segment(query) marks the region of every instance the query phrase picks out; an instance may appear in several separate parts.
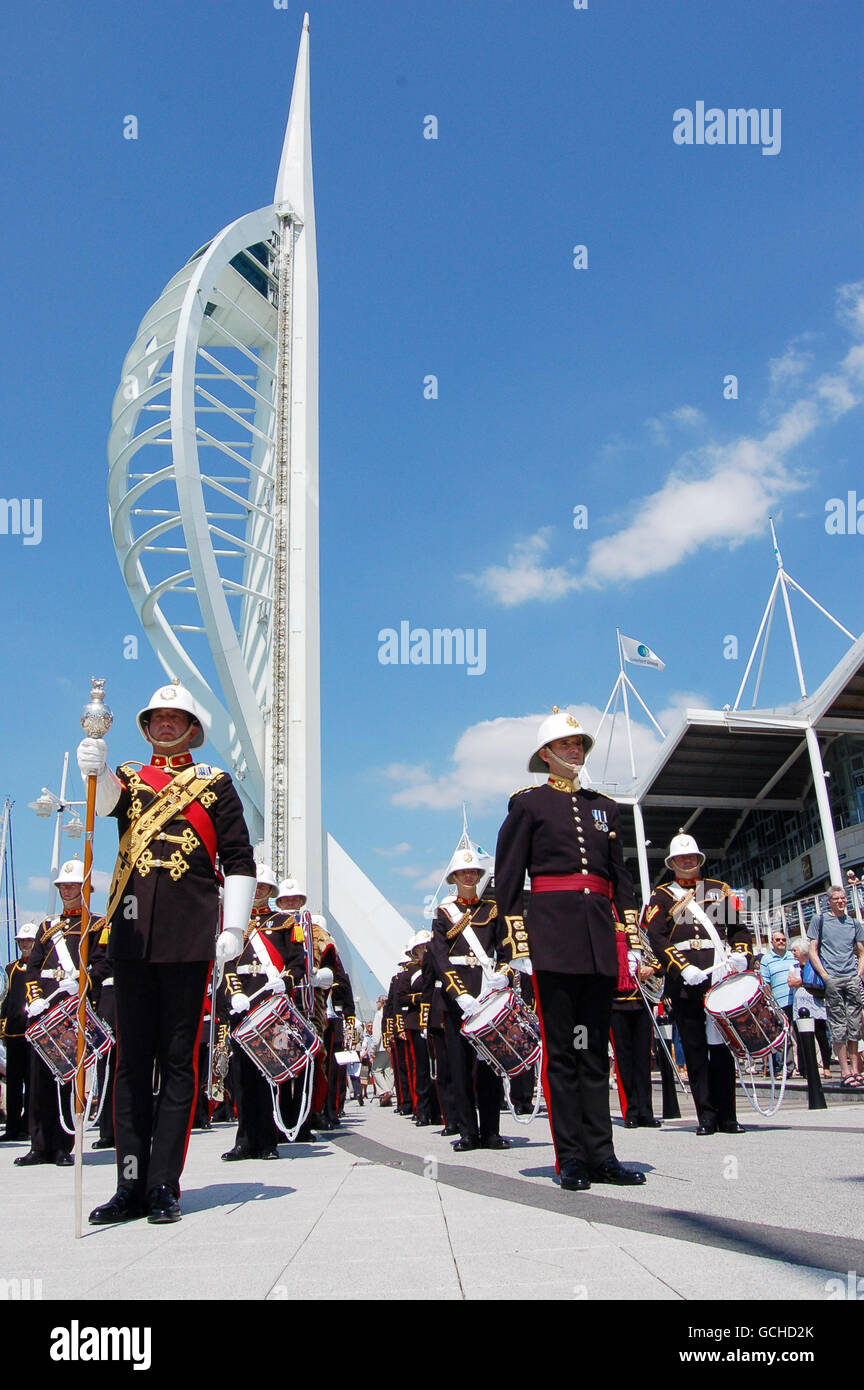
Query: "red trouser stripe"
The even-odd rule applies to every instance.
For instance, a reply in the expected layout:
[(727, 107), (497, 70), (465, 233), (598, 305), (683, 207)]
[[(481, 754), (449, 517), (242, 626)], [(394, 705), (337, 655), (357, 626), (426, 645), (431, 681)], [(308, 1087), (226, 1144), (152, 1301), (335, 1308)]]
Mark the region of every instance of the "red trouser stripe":
[(540, 1026), (543, 1049), (543, 1062), (541, 1072), (541, 1081), (547, 1108), (548, 1118), (555, 1154), (555, 1164), (556, 1172), (560, 1172), (560, 1164), (555, 1139), (555, 1129), (552, 1114), (551, 1096), (547, 1077), (548, 1049), (543, 1022), (539, 988), (535, 979), (535, 986), (534, 990), (535, 1002), (535, 1008)]
[(188, 1149), (189, 1141), (198, 1099), (198, 1065), (201, 1033), (207, 1000), (207, 990), (213, 971), (213, 964), (211, 963), (205, 983), (200, 1016), (193, 1049), (194, 1086), (192, 1103), (189, 1116), (183, 1153), (183, 1161), (180, 1170), (182, 1174)]

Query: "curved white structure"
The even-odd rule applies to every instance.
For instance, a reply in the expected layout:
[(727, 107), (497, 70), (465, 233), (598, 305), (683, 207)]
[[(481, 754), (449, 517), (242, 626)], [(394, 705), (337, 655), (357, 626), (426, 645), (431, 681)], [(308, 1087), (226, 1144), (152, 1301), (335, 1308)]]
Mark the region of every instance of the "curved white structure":
[(313, 911), (322, 905), (347, 957), (361, 966), (354, 981), (374, 999), (411, 928), (329, 836), (325, 852), (321, 813), (318, 534), (318, 297), (309, 104), (309, 16), (305, 16), (274, 202), (231, 223), (185, 264), (144, 317), (125, 360), (114, 402), (108, 446), (110, 519), (119, 564), (143, 627), (168, 675), (179, 677), (207, 713), (209, 736), (237, 782), (253, 839), (280, 878), (291, 872), (303, 877)]

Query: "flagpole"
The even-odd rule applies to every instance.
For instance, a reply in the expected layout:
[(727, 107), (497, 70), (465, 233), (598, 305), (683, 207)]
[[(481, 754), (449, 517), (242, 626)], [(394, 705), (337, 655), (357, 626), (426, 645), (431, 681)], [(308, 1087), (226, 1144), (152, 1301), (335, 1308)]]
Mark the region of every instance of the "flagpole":
[(636, 780), (636, 770), (632, 739), (632, 733), (627, 692), (628, 680), (624, 673), (624, 661), (620, 630), (616, 626), (619, 654), (619, 661), (620, 677), (622, 681), (622, 687), (626, 726), (632, 778)]

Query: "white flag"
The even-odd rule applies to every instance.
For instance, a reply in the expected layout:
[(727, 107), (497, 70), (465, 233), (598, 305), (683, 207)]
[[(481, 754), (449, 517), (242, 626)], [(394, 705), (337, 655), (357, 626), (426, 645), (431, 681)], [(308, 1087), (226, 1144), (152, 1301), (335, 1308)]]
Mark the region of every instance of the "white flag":
[(665, 663), (646, 645), (622, 634), (621, 639), (623, 658), (629, 663), (645, 667), (651, 667), (661, 670), (665, 669)]

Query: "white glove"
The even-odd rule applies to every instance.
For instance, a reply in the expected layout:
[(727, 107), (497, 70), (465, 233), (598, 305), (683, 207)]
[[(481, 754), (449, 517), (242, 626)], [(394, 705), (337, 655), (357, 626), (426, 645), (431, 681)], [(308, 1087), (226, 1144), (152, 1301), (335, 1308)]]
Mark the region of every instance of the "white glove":
[(708, 980), (709, 976), (708, 972), (704, 971), (693, 965), (687, 965), (682, 972), (682, 979), (685, 984), (689, 986), (696, 986), (701, 984)]
[(502, 971), (486, 974), (485, 982), (490, 992), (495, 992), (504, 990), (509, 988), (509, 979), (506, 973)]
[(83, 777), (94, 776), (98, 777), (107, 767), (107, 746), (104, 739), (88, 738), (83, 739), (79, 744), (77, 750), (78, 767)]
[(122, 784), (115, 774), (107, 765), (107, 745), (103, 739), (84, 738), (78, 746), (77, 753), (78, 766), (86, 787), (89, 776), (96, 776), (96, 813), (101, 816), (108, 815), (116, 805), (122, 791)]
[(286, 991), (286, 982), (276, 968), (271, 966), (266, 972), (269, 991), (275, 995), (283, 995)]
[(529, 976), (533, 974), (533, 966), (529, 957), (518, 957), (509, 962), (510, 968), (515, 971)]
[(322, 967), (314, 971), (312, 978), (312, 983), (314, 987), (322, 989), (328, 989), (333, 986), (334, 978), (332, 970), (328, 967)]
[(58, 992), (73, 996), (79, 992), (79, 985), (77, 975), (71, 974), (65, 974), (59, 983), (57, 988)]
[(232, 874), (225, 877), (223, 893), (222, 931), (243, 934), (249, 923), (257, 882), (256, 877)]
[(33, 1019), (37, 1018), (49, 1008), (48, 1001), (42, 998), (37, 998), (25, 1007), (28, 1018)]
[(243, 949), (243, 933), (236, 930), (223, 930), (218, 936), (216, 944), (216, 963), (222, 965), (237, 958)]
[(748, 967), (746, 952), (732, 952), (728, 959), (733, 973), (744, 973)]
[(249, 1010), (250, 1006), (250, 998), (244, 993), (240, 992), (235, 994), (231, 997), (231, 1009), (234, 1014), (242, 1014)]
[(469, 1018), (478, 1012), (481, 1006), (480, 1001), (473, 996), (466, 992), (457, 996), (457, 1002), (465, 1018)]
[(629, 950), (627, 955), (628, 967), (631, 975), (637, 979), (639, 969), (642, 961), (642, 953), (633, 950)]

